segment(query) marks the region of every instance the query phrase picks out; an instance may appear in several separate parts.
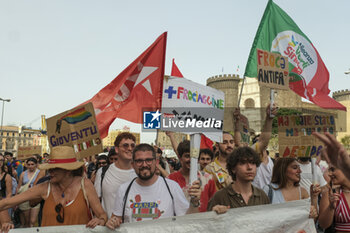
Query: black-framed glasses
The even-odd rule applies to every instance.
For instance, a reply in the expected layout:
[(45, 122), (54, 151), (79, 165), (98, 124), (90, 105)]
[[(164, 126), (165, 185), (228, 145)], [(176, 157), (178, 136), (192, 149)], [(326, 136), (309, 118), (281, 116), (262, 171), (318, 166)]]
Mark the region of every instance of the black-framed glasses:
[(151, 165), (154, 159), (155, 161), (155, 158), (154, 158), (149, 158), (145, 159), (140, 159), (134, 160), (134, 163), (138, 166), (142, 165), (145, 161), (147, 165)]
[(117, 157), (113, 158), (114, 157), (110, 157), (109, 160), (112, 161), (117, 161), (119, 159)]
[[(55, 210), (57, 214), (56, 219), (59, 223), (63, 223), (64, 221), (64, 209), (62, 204), (60, 203), (55, 206)], [(62, 211), (62, 216), (61, 213), (61, 209)]]
[(127, 150), (130, 146), (132, 150), (133, 149), (134, 149), (136, 145), (134, 144), (136, 143), (127, 144), (129, 143), (125, 143), (119, 146), (122, 147)]

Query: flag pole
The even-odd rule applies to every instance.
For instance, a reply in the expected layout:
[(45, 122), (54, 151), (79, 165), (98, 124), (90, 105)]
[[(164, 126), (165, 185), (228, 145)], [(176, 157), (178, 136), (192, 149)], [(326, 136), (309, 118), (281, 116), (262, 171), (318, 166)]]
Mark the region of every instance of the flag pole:
[(241, 87), (240, 94), (238, 101), (238, 109), (240, 107), (240, 103), (243, 90), (243, 88), (245, 81), (245, 77), (244, 75)]

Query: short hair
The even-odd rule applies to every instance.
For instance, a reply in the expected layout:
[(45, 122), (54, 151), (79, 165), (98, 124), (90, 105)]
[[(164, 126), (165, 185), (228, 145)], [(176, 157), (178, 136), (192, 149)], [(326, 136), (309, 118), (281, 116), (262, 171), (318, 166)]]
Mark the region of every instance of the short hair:
[(128, 132), (122, 132), (124, 133), (120, 133), (116, 138), (114, 142), (114, 145), (117, 147), (119, 147), (120, 142), (124, 139), (130, 139), (134, 141), (135, 143), (136, 141), (136, 139), (134, 135)]
[(153, 158), (156, 158), (156, 153), (154, 147), (146, 143), (142, 143), (138, 145), (134, 148), (132, 156), (133, 161), (135, 158), (135, 156), (136, 152), (141, 151), (151, 151), (152, 153)]
[(117, 154), (114, 148), (111, 148), (108, 153), (108, 157), (110, 157), (114, 155), (118, 155)]
[(11, 152), (5, 151), (4, 154), (5, 156), (8, 155), (12, 157), (13, 157), (13, 153)]
[(184, 153), (190, 153), (190, 142), (189, 140), (185, 140), (181, 142), (180, 142), (177, 148), (177, 151), (180, 158), (181, 158)]
[(213, 160), (214, 156), (214, 155), (213, 151), (207, 148), (203, 149), (201, 149), (199, 154), (199, 158), (197, 159), (200, 159), (200, 155), (202, 154), (206, 154), (210, 156), (211, 160)]
[(244, 163), (249, 161), (250, 162), (256, 165), (258, 168), (261, 162), (258, 153), (250, 147), (244, 146), (246, 147), (239, 147), (235, 149), (234, 150), (231, 155), (227, 158), (227, 169), (229, 173), (233, 180), (236, 180), (236, 174), (231, 171), (236, 167), (237, 164), (241, 162)]
[[(274, 165), (272, 174), (271, 183), (274, 183), (278, 185), (278, 188), (276, 189), (281, 189), (285, 187), (287, 183), (287, 181), (286, 172), (289, 165), (295, 161), (296, 161), (296, 158), (292, 157), (282, 157), (284, 158), (279, 158)], [(294, 182), (294, 186), (299, 186), (299, 182)]]

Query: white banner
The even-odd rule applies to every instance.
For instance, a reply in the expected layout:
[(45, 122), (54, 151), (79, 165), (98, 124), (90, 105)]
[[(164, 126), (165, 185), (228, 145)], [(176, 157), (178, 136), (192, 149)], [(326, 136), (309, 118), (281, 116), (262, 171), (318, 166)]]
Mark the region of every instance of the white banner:
[[(164, 79), (164, 83), (162, 99), (162, 130), (179, 132), (191, 134), (196, 133), (202, 133), (213, 141), (222, 142), (222, 135), (224, 112), (224, 100), (225, 96), (223, 92), (207, 86), (196, 83), (184, 78), (171, 77)], [(183, 121), (184, 125), (179, 121)]]
[(81, 233), (85, 232), (106, 233), (116, 232), (125, 233), (132, 233), (136, 232), (151, 233), (175, 232), (188, 233), (196, 232), (207, 233), (226, 233), (230, 232), (235, 233), (239, 232), (256, 233), (274, 233), (278, 232), (291, 233), (316, 233), (316, 231), (313, 220), (308, 218), (310, 206), (310, 203), (307, 199), (279, 204), (262, 205), (258, 206), (237, 208), (229, 210), (226, 214), (218, 215), (214, 212), (209, 212), (197, 214), (192, 214), (179, 217), (169, 218), (133, 223), (122, 224), (119, 228), (114, 231), (109, 230), (105, 227), (97, 227), (94, 229), (89, 229), (82, 225), (58, 227), (24, 228), (11, 230), (10, 233), (66, 233), (77, 232)]

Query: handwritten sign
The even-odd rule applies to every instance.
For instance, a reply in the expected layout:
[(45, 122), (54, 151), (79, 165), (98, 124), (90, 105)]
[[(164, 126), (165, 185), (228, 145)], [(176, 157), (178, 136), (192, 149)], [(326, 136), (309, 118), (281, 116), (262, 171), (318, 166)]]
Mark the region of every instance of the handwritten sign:
[(101, 139), (98, 130), (93, 107), (92, 103), (88, 103), (57, 115), (47, 119), (47, 123), (49, 144), (50, 148), (61, 145), (69, 146), (73, 147), (78, 159), (79, 159), (97, 154), (103, 151)]
[(324, 144), (311, 134), (314, 132), (319, 132), (321, 133), (328, 132), (334, 135), (335, 131), (335, 119), (333, 115), (293, 115), (291, 116), (282, 116), (278, 117), (278, 128), (279, 150), (280, 155), (284, 157), (311, 157), (319, 155), (321, 150)]
[(259, 85), (269, 87), (274, 89), (278, 89), (289, 90), (289, 65), (288, 58), (276, 53), (272, 53), (264, 50), (257, 49), (257, 59), (258, 79)]
[(18, 148), (17, 155), (17, 159), (19, 160), (23, 160), (27, 159), (31, 157), (33, 157), (34, 154), (38, 154), (41, 155), (42, 149), (42, 147), (40, 146), (21, 146), (19, 147)]

